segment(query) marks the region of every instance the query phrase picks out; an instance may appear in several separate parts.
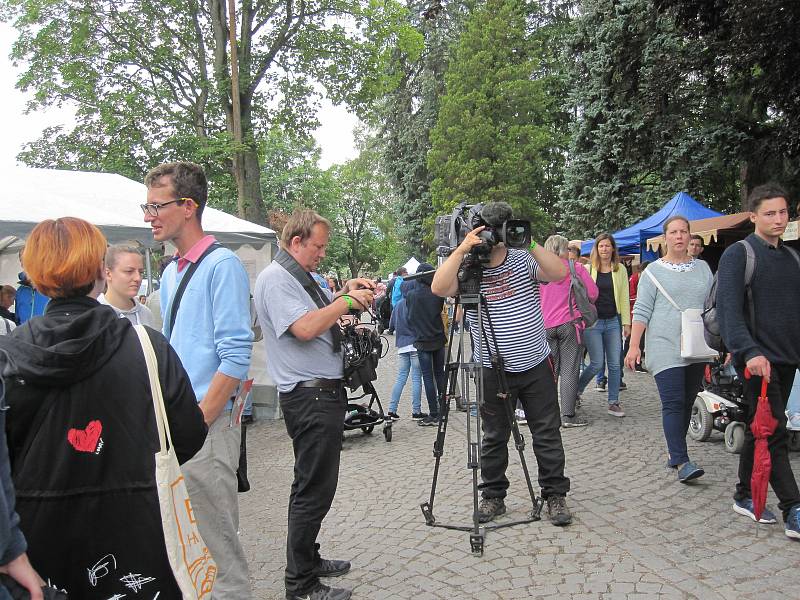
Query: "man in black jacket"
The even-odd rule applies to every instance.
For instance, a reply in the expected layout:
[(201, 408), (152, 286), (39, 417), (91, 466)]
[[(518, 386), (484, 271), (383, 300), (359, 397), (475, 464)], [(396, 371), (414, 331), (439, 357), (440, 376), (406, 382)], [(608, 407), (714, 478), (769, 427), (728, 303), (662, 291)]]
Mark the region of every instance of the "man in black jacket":
[[(800, 287), (800, 258), (779, 239), (787, 227), (789, 199), (787, 193), (779, 185), (767, 184), (753, 188), (749, 198), (750, 217), (756, 231), (745, 239), (755, 252), (755, 267), (750, 289), (752, 296), (754, 322), (750, 322), (751, 311), (746, 298), (744, 277), (746, 261), (745, 247), (740, 242), (727, 248), (720, 261), (718, 273), (717, 307), (722, 337), (741, 377), (746, 367), (752, 378), (744, 379), (744, 394), (748, 409), (746, 435), (739, 462), (739, 479), (734, 496), (734, 511), (755, 520), (750, 485), (754, 457), (754, 439), (749, 427), (754, 416), (763, 378), (768, 382), (767, 391), (772, 414), (779, 421), (776, 430), (768, 439), (772, 465), (770, 482), (778, 498), (785, 523), (785, 533), (789, 538), (800, 539), (800, 492), (789, 462), (785, 412), (787, 401), (800, 360), (800, 306), (797, 300), (797, 291)], [(759, 520), (763, 523), (776, 523), (775, 515), (766, 509)]]
[(409, 324), (415, 336), (414, 346), (417, 349), (430, 415), (417, 422), (421, 426), (437, 426), (439, 417), (439, 396), (443, 394), (446, 383), (445, 370), (445, 348), (447, 340), (442, 319), (444, 299), (433, 294), (430, 287), (433, 279), (433, 266), (427, 263), (421, 263), (417, 269), (417, 273), (432, 272), (416, 280), (401, 283), (401, 290), (406, 299)]

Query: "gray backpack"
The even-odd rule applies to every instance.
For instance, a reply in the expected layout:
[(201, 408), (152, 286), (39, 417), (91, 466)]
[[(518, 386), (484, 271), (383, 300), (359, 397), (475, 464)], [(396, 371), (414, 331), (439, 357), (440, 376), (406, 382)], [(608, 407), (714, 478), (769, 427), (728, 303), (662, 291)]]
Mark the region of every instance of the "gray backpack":
[[(707, 345), (711, 348), (720, 352), (726, 351), (721, 335), (716, 306), (718, 275), (714, 274), (712, 285), (704, 302), (704, 309), (702, 315), (704, 327), (704, 337)], [(737, 241), (745, 247), (746, 259), (744, 275), (745, 292), (749, 315), (748, 328), (752, 334), (755, 324), (755, 315), (752, 297), (751, 285), (754, 275), (756, 263), (755, 251), (750, 243), (746, 240)], [(800, 257), (794, 249), (785, 246), (791, 255), (800, 267)]]
[(577, 274), (573, 260), (569, 260), (570, 277), (571, 276), (568, 299), (570, 314), (574, 320), (575, 316), (573, 306), (576, 306), (581, 315), (581, 319), (587, 328), (592, 326), (598, 321), (598, 315), (596, 307), (589, 297), (588, 292), (584, 283)]

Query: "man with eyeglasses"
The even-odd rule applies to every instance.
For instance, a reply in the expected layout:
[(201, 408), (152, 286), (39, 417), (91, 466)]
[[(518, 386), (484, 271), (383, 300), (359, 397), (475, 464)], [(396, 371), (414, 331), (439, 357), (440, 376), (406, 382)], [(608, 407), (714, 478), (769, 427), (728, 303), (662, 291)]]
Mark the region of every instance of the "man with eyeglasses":
[[(179, 356), (187, 372), (209, 430), (205, 444), (198, 454), (182, 466), (198, 527), (219, 569), (212, 594), (215, 599), (250, 599), (251, 595), (246, 559), (238, 537), (239, 516), (236, 471), (238, 464), (241, 434), (240, 425), (232, 412), (234, 398), (241, 382), (246, 379), (251, 359), (252, 339), (249, 306), (249, 278), (239, 258), (202, 230), (201, 217), (207, 198), (207, 182), (201, 166), (188, 162), (160, 164), (148, 173), (144, 181), (147, 188), (147, 203), (142, 206), (145, 222), (150, 223), (155, 241), (172, 243), (178, 249), (175, 258), (165, 269), (161, 281), (161, 314), (164, 322), (163, 332)], [(182, 281), (188, 277), (183, 293), (179, 293)]]

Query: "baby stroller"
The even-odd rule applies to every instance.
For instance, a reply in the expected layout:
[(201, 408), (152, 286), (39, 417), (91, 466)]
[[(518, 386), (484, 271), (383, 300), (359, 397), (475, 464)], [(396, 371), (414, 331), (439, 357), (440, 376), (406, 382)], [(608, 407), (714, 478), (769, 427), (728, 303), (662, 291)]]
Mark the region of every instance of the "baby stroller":
[(725, 364), (722, 354), (706, 367), (703, 385), (704, 389), (700, 391), (693, 405), (688, 432), (690, 438), (697, 441), (707, 441), (714, 430), (723, 432), (726, 452), (739, 453), (743, 447), (746, 423), (746, 412), (743, 400), (743, 386), (732, 364)]
[[(380, 400), (372, 382), (377, 379), (376, 369), (379, 361), (385, 354), (382, 338), (369, 325), (357, 324), (354, 320), (342, 326), (343, 336), (342, 345), (345, 357), (345, 385), (352, 393), (361, 387), (363, 394), (356, 396), (348, 395), (348, 402), (344, 420), (344, 431), (361, 429), (364, 434), (371, 434), (376, 426), (382, 424), (385, 441), (390, 442), (392, 438), (392, 419), (385, 414)], [(367, 404), (354, 402), (368, 396), (369, 400)]]

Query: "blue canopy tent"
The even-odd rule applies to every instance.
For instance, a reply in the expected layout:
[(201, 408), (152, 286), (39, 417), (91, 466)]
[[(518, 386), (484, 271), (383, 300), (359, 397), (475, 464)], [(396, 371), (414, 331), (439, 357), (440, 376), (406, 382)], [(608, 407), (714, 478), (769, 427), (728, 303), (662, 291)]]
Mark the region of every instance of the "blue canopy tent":
[[(662, 234), (663, 223), (670, 217), (674, 215), (680, 215), (686, 217), (689, 221), (694, 220), (715, 217), (722, 214), (700, 204), (685, 192), (679, 192), (657, 212), (636, 224), (612, 234), (616, 242), (620, 255), (640, 254), (642, 260), (652, 260), (659, 257), (657, 253), (649, 251), (646, 246), (646, 240)], [(581, 255), (589, 254), (594, 244), (594, 240), (589, 240), (582, 243), (581, 248)]]

